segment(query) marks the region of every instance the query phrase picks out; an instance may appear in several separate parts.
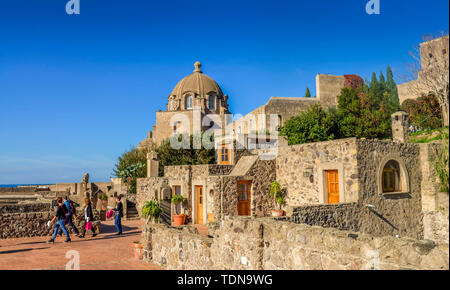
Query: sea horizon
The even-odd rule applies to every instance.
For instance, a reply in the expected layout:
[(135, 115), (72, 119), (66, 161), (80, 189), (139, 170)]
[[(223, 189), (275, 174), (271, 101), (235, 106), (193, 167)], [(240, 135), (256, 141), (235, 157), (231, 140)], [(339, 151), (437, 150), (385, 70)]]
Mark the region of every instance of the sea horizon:
[(21, 186), (35, 186), (48, 185), (52, 185), (48, 183), (46, 184), (0, 184), (0, 188), (15, 188)]

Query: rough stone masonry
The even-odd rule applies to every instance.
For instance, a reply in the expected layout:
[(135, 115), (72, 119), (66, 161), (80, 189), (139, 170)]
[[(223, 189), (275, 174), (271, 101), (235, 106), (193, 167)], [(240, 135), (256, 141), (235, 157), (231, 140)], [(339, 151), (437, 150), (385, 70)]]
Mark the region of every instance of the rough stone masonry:
[(199, 235), (197, 229), (191, 226), (173, 227), (162, 225), (144, 225), (141, 243), (144, 249), (144, 260), (171, 269), (187, 269), (280, 270), (345, 270), (374, 269), (387, 270), (410, 269), (430, 269), (449, 270), (449, 244), (437, 244), (428, 240), (418, 240), (410, 238), (398, 238), (390, 236), (376, 237), (366, 234), (281, 221), (271, 218), (227, 217), (220, 223), (209, 223), (209, 237)]

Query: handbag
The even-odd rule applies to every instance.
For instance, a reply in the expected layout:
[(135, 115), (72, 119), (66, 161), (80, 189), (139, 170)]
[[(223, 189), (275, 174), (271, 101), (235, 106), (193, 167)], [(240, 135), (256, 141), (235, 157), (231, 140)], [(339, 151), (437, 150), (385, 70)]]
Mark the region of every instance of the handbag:
[(111, 210), (107, 212), (106, 217), (109, 219), (113, 216), (114, 212), (115, 211)]
[(88, 221), (90, 222), (86, 222), (85, 230), (92, 230), (92, 222)]

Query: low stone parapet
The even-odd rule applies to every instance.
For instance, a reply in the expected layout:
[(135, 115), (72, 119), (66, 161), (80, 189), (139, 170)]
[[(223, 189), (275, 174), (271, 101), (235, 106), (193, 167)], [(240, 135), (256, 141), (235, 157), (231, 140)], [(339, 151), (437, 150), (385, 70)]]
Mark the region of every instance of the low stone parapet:
[(437, 244), (432, 241), (407, 238), (398, 238), (390, 236), (376, 237), (366, 234), (276, 220), (272, 218), (225, 217), (219, 225), (213, 222), (209, 237), (200, 236), (196, 229), (190, 226), (172, 227), (161, 225), (144, 225), (142, 240), (145, 261), (160, 265), (168, 269), (198, 269), (269, 270), (307, 270), (376, 269), (384, 270), (403, 269), (449, 269), (449, 244)]
[[(55, 208), (49, 203), (32, 203), (26, 204), (5, 205), (0, 207), (0, 239), (42, 236), (48, 236), (54, 233), (54, 225), (49, 228), (47, 224), (55, 215)], [(80, 207), (73, 219), (73, 223), (81, 233), (84, 223), (84, 208)], [(93, 226), (97, 233), (100, 233), (100, 216), (97, 210), (93, 209), (94, 219)], [(74, 234), (73, 229), (67, 225), (70, 234)]]
[(211, 244), (213, 239), (199, 235), (198, 230), (194, 227), (189, 226), (173, 227), (162, 225), (147, 225), (143, 227), (142, 239), (143, 249), (143, 259), (148, 262), (152, 262), (168, 269), (182, 269), (187, 270), (210, 269), (214, 269), (214, 265), (211, 256)]
[(51, 233), (53, 228), (47, 228), (47, 222), (52, 218), (54, 214), (48, 211), (48, 212), (15, 213), (7, 214), (0, 214), (0, 239), (27, 237), (46, 236)]

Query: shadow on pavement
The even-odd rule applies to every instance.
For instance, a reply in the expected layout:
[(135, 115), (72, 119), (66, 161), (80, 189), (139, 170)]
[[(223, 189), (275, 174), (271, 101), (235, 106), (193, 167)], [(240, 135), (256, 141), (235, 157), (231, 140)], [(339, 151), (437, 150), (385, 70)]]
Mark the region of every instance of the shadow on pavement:
[(4, 251), (0, 251), (0, 254), (8, 254), (20, 252), (26, 252), (36, 250), (44, 249), (48, 249), (50, 247), (45, 247), (41, 248), (36, 248), (24, 249), (12, 250)]

